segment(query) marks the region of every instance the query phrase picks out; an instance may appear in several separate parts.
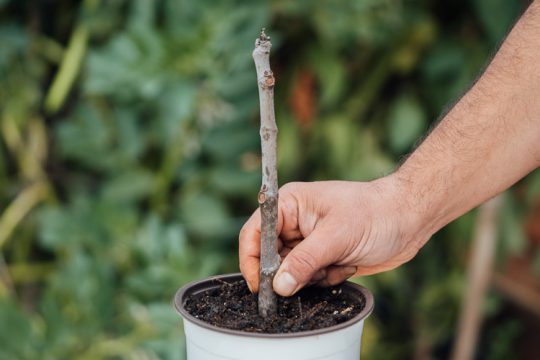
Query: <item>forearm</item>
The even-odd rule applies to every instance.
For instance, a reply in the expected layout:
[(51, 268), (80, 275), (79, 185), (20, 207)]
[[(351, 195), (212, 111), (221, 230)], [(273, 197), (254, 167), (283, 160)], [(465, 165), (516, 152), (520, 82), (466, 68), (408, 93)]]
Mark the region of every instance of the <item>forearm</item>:
[(443, 119), (433, 131), (392, 177), (399, 182), (408, 200), (409, 209), (416, 214), (423, 229), (431, 234), (459, 216), (504, 190), (540, 165), (540, 1), (535, 1), (511, 32), (495, 57), (480, 79)]

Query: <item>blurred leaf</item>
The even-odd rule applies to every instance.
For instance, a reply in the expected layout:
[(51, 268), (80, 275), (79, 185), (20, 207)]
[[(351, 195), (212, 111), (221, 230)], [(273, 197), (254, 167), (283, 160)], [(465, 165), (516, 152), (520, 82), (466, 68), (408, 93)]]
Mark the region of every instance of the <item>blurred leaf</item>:
[(346, 172), (352, 163), (351, 157), (354, 139), (351, 135), (355, 133), (357, 130), (354, 125), (346, 116), (339, 114), (326, 119), (319, 129), (324, 140), (324, 152), (328, 166), (336, 171), (340, 173)]
[(195, 108), (196, 89), (195, 89), (194, 85), (186, 82), (179, 81), (173, 85), (167, 87), (165, 93), (159, 99), (161, 126), (162, 138), (169, 142), (175, 142), (179, 138), (181, 129), (188, 117), (192, 116)]
[(238, 123), (239, 124), (227, 124), (216, 128), (205, 137), (203, 144), (203, 148), (212, 156), (218, 159), (223, 160), (236, 159), (241, 154), (248, 150), (259, 148), (259, 137), (257, 128)]
[(199, 236), (210, 239), (223, 236), (223, 229), (229, 228), (229, 217), (228, 212), (222, 201), (205, 193), (192, 193), (185, 196), (181, 201), (181, 209), (186, 228), (190, 231)]
[[(4, 78), (8, 69), (8, 64), (13, 60), (23, 55), (22, 53), (25, 49), (28, 43), (28, 38), (25, 32), (15, 24), (11, 24), (0, 24), (0, 41), (3, 45), (3, 50), (0, 54), (0, 78)], [(0, 4), (0, 6), (4, 5), (8, 2), (4, 2), (4, 4)]]
[(294, 174), (302, 167), (302, 135), (298, 126), (292, 117), (285, 114), (278, 114), (278, 143), (278, 153), (279, 179), (283, 182), (284, 179), (290, 179), (294, 178)]
[(377, 142), (376, 136), (372, 130), (368, 128), (361, 129), (360, 134), (355, 142), (354, 157), (350, 164), (350, 168), (345, 178), (353, 180), (368, 180), (387, 175), (394, 167), (394, 163), (390, 157), (385, 153), (382, 150), (380, 146)]
[(484, 27), (490, 39), (494, 43), (499, 42), (506, 34), (520, 13), (520, 2), (516, 0), (476, 0), (474, 2), (477, 15)]
[(509, 254), (521, 254), (525, 249), (527, 242), (524, 230), (523, 220), (519, 213), (517, 204), (513, 198), (509, 196), (505, 196), (500, 215), (501, 219), (500, 224), (501, 228), (502, 246)]
[(423, 132), (425, 130), (426, 118), (425, 114), (419, 102), (413, 97), (405, 95), (398, 98), (393, 105), (388, 116), (387, 121), (389, 132), (389, 139), (392, 149), (397, 153), (403, 153), (406, 149), (410, 148)]
[(124, 162), (131, 162), (135, 163), (139, 161), (140, 157), (146, 146), (145, 139), (140, 123), (133, 112), (128, 109), (117, 109), (114, 114), (114, 119), (117, 127), (116, 130), (118, 145), (118, 150)]
[(144, 346), (150, 349), (161, 358), (166, 359), (185, 359), (184, 350), (184, 337), (178, 325), (179, 321), (179, 316), (169, 303), (153, 303), (148, 305), (148, 310), (150, 321), (157, 329), (157, 334), (156, 338), (145, 342)]
[(485, 63), (488, 54), (486, 48), (478, 44), (461, 43), (452, 39), (444, 38), (436, 42), (435, 46), (429, 49), (422, 63), (421, 71), (423, 79), (422, 90), (427, 90), (425, 95), (432, 103), (437, 115), (440, 113), (442, 108), (462, 94), (470, 86), (470, 82), (476, 77), (481, 68)]
[(210, 174), (210, 185), (217, 190), (228, 196), (235, 195), (251, 195), (256, 194), (260, 186), (260, 178), (261, 176), (259, 172), (252, 171), (248, 172), (229, 166), (231, 167), (221, 167), (213, 169)]
[(21, 359), (31, 359), (39, 355), (33, 351), (31, 344), (36, 344), (36, 339), (32, 329), (31, 321), (27, 315), (25, 314), (14, 304), (5, 299), (0, 299), (0, 323), (5, 325), (0, 327), (0, 359), (10, 359), (14, 358)]
[[(103, 169), (112, 166), (111, 160), (113, 160), (107, 150), (111, 145), (111, 129), (106, 125), (104, 120), (96, 110), (95, 108), (82, 105), (77, 109), (76, 113), (72, 119), (59, 124), (56, 130), (60, 150), (65, 157), (77, 160), (88, 166)], [(87, 135), (92, 133), (92, 137)]]
[(139, 250), (141, 255), (146, 258), (149, 263), (153, 262), (161, 262), (167, 258), (175, 260), (183, 259), (187, 254), (185, 233), (182, 227), (178, 225), (165, 226), (161, 222), (160, 218), (152, 214), (145, 220), (137, 236), (136, 241), (137, 250)]
[(154, 98), (160, 93), (168, 74), (158, 71), (163, 66), (164, 56), (162, 41), (159, 36), (152, 28), (146, 27), (134, 28), (130, 33), (123, 33), (116, 36), (102, 49), (98, 51), (91, 51), (88, 58), (88, 75), (85, 90), (90, 94), (110, 95), (125, 100), (133, 99), (135, 97)]
[(346, 72), (342, 59), (327, 51), (319, 52), (313, 50), (310, 55), (313, 66), (317, 76), (320, 82), (321, 90), (320, 104), (322, 107), (335, 105), (339, 99), (343, 92), (347, 83)]
[(69, 217), (64, 214), (62, 210), (58, 208), (48, 207), (41, 211), (39, 220), (41, 229), (40, 236), (41, 243), (46, 247), (50, 248), (54, 248), (67, 245), (66, 240), (70, 239), (75, 232), (76, 226)]
[(529, 205), (530, 206), (534, 205), (534, 201), (538, 200), (540, 197), (540, 170), (537, 169), (527, 176), (527, 185), (526, 198)]
[(103, 186), (103, 197), (113, 201), (134, 201), (142, 199), (151, 193), (154, 182), (153, 174), (147, 171), (140, 169), (132, 169), (134, 170), (127, 171), (113, 177)]
[(400, 9), (398, 1), (390, 0), (378, 1), (370, 0), (368, 1), (344, 1), (340, 3), (340, 6), (336, 6), (330, 2), (322, 2), (315, 6), (309, 7), (314, 23), (316, 29), (323, 40), (330, 43), (330, 46), (338, 44), (342, 45), (353, 41), (358, 38), (369, 41), (381, 41), (387, 39), (388, 34), (399, 24), (399, 19), (394, 11), (389, 11), (389, 9)]

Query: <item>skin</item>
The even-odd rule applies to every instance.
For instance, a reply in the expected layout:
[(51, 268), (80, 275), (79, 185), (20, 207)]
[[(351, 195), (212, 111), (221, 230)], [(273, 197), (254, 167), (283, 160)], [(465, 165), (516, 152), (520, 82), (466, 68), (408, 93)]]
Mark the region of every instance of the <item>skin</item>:
[[(515, 26), (481, 77), (447, 114), (400, 168), (390, 175), (370, 182), (331, 181), (287, 184), (280, 189), (278, 216), (279, 247), (282, 263), (273, 281), (274, 291), (283, 296), (290, 296), (310, 282), (325, 286), (337, 284), (354, 275), (368, 275), (390, 270), (412, 259), (433, 234), (453, 220), (508, 188), (524, 176), (540, 166), (540, 0), (535, 0)], [(260, 244), (260, 214), (258, 209), (241, 229), (239, 240), (240, 268), (251, 290), (257, 293), (258, 287)]]

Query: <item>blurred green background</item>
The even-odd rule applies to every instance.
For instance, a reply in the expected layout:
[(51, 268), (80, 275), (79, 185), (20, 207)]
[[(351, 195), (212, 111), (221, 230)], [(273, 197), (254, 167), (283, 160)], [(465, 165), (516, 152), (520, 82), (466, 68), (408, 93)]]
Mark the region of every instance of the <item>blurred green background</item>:
[[(0, 0), (0, 359), (184, 359), (182, 324), (170, 305), (175, 290), (190, 280), (237, 270), (237, 232), (255, 207), (260, 180), (257, 86), (251, 51), (261, 26), (273, 39), (272, 66), (277, 79), (276, 110), (279, 129), (279, 183), (328, 179), (369, 180), (389, 173), (427, 130), (448, 103), (456, 99), (477, 75), (528, 2), (516, 0), (437, 1), (361, 0), (322, 1), (96, 0), (54, 0), (30, 1)], [(469, 247), (475, 216), (474, 211), (439, 232), (411, 263), (391, 272), (361, 279), (376, 295), (376, 311), (366, 323), (363, 352), (366, 359), (446, 358), (452, 346), (464, 284)], [(504, 196), (496, 267), (502, 271), (510, 258), (525, 253), (531, 258), (530, 273), (540, 273), (540, 256), (525, 223), (540, 224), (540, 215), (531, 220), (531, 210), (539, 204), (540, 176), (536, 171)], [(516, 307), (497, 291), (491, 291), (484, 308), (487, 324), (481, 333), (479, 359), (511, 359), (525, 346), (519, 340), (530, 331)]]

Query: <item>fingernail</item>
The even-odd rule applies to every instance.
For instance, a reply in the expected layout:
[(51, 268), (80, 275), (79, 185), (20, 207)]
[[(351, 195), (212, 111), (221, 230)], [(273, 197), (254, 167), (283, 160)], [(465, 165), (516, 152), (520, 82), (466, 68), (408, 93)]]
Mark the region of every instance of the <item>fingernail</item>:
[(322, 269), (321, 269), (312, 277), (312, 281), (315, 282), (319, 281), (325, 278), (326, 278), (327, 274), (326, 270)]
[(346, 276), (352, 276), (356, 273), (357, 269), (357, 267), (355, 266), (349, 266), (345, 267), (344, 271), (346, 274)]
[(282, 272), (277, 274), (273, 282), (274, 290), (279, 294), (283, 296), (288, 296), (292, 295), (298, 284), (297, 282), (291, 274), (287, 272)]

